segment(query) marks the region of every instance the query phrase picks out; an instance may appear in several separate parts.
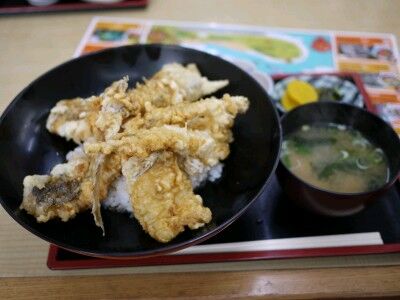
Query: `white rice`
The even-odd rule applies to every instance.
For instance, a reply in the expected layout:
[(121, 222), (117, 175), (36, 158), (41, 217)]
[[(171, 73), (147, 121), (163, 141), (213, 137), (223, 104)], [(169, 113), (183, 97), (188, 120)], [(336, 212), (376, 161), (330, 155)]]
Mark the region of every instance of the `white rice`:
[(214, 166), (208, 171), (208, 176), (207, 180), (213, 182), (220, 178), (222, 174), (223, 170), (223, 166), (225, 166), (221, 163), (219, 163)]
[(108, 209), (120, 212), (127, 212), (131, 213), (133, 212), (128, 193), (127, 188), (126, 181), (124, 176), (121, 176), (115, 180), (112, 185), (109, 192), (107, 197), (102, 203), (103, 206)]
[(183, 167), (185, 171), (188, 175), (191, 181), (193, 188), (199, 187), (203, 183), (208, 180), (212, 182), (219, 178), (222, 173), (223, 164), (219, 163), (211, 167), (205, 165), (199, 160), (195, 158), (189, 157), (183, 161)]

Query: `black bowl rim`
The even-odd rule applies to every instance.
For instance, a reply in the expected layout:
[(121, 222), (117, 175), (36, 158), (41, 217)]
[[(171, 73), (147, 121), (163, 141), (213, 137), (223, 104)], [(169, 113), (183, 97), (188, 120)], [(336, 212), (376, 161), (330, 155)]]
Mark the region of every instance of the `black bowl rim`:
[[(400, 174), (400, 165), (397, 171), (393, 172), (387, 182), (379, 187), (373, 190), (363, 192), (349, 193), (340, 192), (336, 192), (321, 188), (305, 181), (301, 178), (289, 170), (282, 161), (280, 156), (279, 159), (279, 164), (292, 176), (309, 188), (316, 190), (320, 192), (335, 196), (339, 198), (366, 196), (364, 195), (374, 194), (387, 189), (393, 185), (399, 178)], [(299, 106), (287, 112), (281, 117), (282, 141), (284, 141), (284, 134), (282, 122), (287, 119), (291, 117), (291, 113), (308, 107), (315, 106), (335, 106), (344, 108), (345, 107), (356, 110), (369, 116), (367, 117), (374, 120), (374, 122), (382, 124), (382, 126), (386, 127), (396, 136), (398, 135), (394, 130), (389, 124), (379, 117), (373, 113), (369, 111), (362, 108), (357, 107), (353, 105), (345, 103), (339, 103), (331, 101), (325, 102), (314, 102)], [(385, 150), (383, 149), (384, 153), (386, 154)], [(400, 141), (398, 143), (400, 146)]]
[(278, 142), (276, 158), (272, 166), (270, 174), (266, 178), (264, 183), (254, 197), (237, 213), (231, 218), (227, 220), (217, 227), (198, 237), (172, 245), (167, 245), (156, 249), (133, 252), (125, 251), (120, 252), (116, 251), (109, 252), (88, 250), (83, 250), (78, 247), (71, 246), (44, 235), (39, 231), (32, 228), (18, 218), (7, 206), (2, 196), (0, 194), (0, 203), (10, 216), (19, 224), (28, 231), (40, 238), (48, 242), (68, 250), (85, 255), (90, 256), (106, 258), (122, 258), (131, 259), (155, 256), (177, 251), (202, 242), (214, 236), (226, 228), (241, 216), (254, 202), (263, 192), (269, 183), (277, 167), (279, 162), (282, 140), (282, 128), (278, 113), (275, 106), (266, 91), (256, 79), (244, 70), (230, 62), (218, 56), (206, 52), (191, 48), (177, 45), (155, 44), (137, 44), (133, 45), (128, 45), (106, 49), (87, 54), (74, 58), (68, 60), (56, 66), (41, 74), (18, 93), (4, 111), (0, 117), (0, 128), (5, 118), (13, 109), (23, 94), (40, 80), (49, 73), (63, 67), (68, 64), (86, 57), (100, 55), (107, 52), (118, 51), (122, 49), (143, 48), (167, 48), (178, 51), (190, 51), (198, 55), (202, 55), (210, 57), (220, 60), (241, 72), (245, 73), (252, 82), (257, 85), (265, 96), (266, 100), (271, 102), (272, 112), (276, 122), (278, 131), (275, 135), (277, 136)]

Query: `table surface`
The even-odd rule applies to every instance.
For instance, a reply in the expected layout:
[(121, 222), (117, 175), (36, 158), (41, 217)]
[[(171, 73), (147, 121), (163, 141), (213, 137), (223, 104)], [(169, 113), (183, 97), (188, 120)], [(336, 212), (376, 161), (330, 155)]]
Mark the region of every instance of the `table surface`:
[[(45, 265), (48, 247), (47, 243), (38, 239), (20, 227), (0, 207), (0, 288), (3, 299), (37, 297), (41, 299), (54, 298), (56, 294), (68, 298), (79, 297), (83, 298), (174, 297), (204, 297), (223, 298), (231, 296), (247, 297), (298, 298), (372, 297), (381, 296), (395, 297), (400, 294), (400, 254), (345, 257), (339, 258), (320, 258), (195, 265), (64, 271), (49, 271)], [(48, 14), (5, 17), (0, 17), (0, 112), (4, 110), (15, 95), (32, 80), (50, 68), (70, 58), (90, 20), (95, 15), (127, 17), (245, 24), (278, 27), (379, 32), (391, 32), (400, 38), (400, 1), (355, 0), (351, 1), (310, 1), (222, 0), (151, 0), (149, 7), (143, 10), (129, 10)]]

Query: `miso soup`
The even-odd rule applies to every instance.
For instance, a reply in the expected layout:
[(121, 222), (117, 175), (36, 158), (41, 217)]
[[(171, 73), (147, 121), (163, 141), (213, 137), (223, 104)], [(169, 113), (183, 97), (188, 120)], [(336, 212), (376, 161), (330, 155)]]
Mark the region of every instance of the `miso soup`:
[(286, 167), (298, 177), (308, 183), (325, 190), (342, 193), (354, 193), (370, 191), (379, 188), (387, 182), (389, 174), (387, 158), (382, 150), (374, 145), (369, 141), (358, 131), (350, 127), (342, 125), (330, 123), (316, 123), (318, 124), (305, 125), (285, 137), (282, 147), (281, 160)]

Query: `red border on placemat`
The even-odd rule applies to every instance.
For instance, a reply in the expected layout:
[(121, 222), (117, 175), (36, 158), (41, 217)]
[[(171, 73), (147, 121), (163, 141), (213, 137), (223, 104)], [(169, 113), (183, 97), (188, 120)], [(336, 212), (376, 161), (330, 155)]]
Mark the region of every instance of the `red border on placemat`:
[[(59, 246), (50, 245), (48, 256), (47, 265), (51, 270), (85, 269), (96, 268), (126, 267), (191, 264), (224, 262), (243, 261), (249, 261), (271, 259), (304, 258), (317, 257), (340, 256), (393, 253), (400, 252), (400, 243), (391, 244), (364, 246), (336, 247), (303, 249), (276, 250), (245, 252), (214, 253), (194, 254), (181, 254), (169, 255), (141, 258), (129, 258), (121, 259), (90, 257), (79, 259), (69, 259), (61, 260), (57, 257), (60, 250)], [(309, 76), (331, 75), (352, 78), (363, 97), (367, 110), (375, 113), (376, 112), (364, 87), (360, 77), (357, 73), (339, 72), (324, 72), (322, 73), (310, 73), (282, 74), (271, 76), (274, 81), (283, 79), (290, 76), (311, 75)]]
[(45, 6), (32, 6), (27, 4), (26, 6), (18, 6), (0, 7), (0, 14), (6, 15), (7, 14), (33, 13), (42, 12), (72, 11), (83, 10), (91, 10), (113, 8), (113, 9), (122, 8), (144, 7), (148, 5), (149, 0), (124, 0), (126, 1), (110, 4), (88, 3), (81, 2), (73, 3), (61, 3)]
[(78, 259), (58, 260), (57, 255), (60, 248), (54, 245), (50, 245), (47, 263), (48, 267), (53, 270), (83, 269), (100, 268), (123, 267), (153, 266), (164, 265), (171, 265), (192, 264), (226, 262), (263, 260), (268, 259), (301, 258), (339, 256), (392, 253), (400, 252), (400, 243), (395, 244), (378, 245), (364, 246), (338, 247), (305, 249), (275, 250), (249, 252), (212, 253), (180, 255), (178, 254), (172, 255), (166, 255), (153, 257), (132, 259), (110, 259), (89, 257), (86, 259)]

